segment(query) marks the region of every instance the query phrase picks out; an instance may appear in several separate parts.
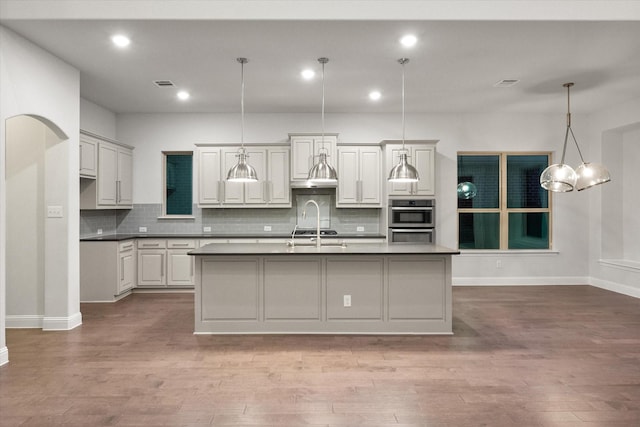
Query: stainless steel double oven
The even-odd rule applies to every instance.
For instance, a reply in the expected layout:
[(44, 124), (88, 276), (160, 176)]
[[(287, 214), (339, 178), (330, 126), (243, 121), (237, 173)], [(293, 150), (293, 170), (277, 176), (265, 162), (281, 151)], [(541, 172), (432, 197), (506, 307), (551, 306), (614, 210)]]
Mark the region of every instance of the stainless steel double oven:
[(389, 243), (424, 244), (431, 244), (435, 243), (435, 199), (390, 199), (388, 206), (389, 213), (388, 220), (388, 237)]

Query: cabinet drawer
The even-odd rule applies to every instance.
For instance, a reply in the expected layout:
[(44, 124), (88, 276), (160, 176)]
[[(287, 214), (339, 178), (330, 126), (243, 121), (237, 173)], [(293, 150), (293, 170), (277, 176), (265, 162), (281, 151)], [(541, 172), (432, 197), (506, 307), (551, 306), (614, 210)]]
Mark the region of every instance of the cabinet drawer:
[(167, 241), (167, 248), (172, 249), (191, 249), (195, 248), (195, 240), (191, 239), (171, 239)]
[(128, 241), (119, 242), (118, 249), (119, 247), (119, 252), (124, 252), (129, 251), (134, 249), (135, 245), (135, 240), (126, 240)]
[(165, 249), (166, 247), (166, 240), (162, 239), (139, 239), (137, 245), (138, 249)]

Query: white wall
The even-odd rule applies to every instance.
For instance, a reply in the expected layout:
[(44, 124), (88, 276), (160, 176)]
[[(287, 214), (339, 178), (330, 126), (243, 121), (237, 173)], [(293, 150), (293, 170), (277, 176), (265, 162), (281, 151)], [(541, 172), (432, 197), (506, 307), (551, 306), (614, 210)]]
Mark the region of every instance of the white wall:
[(116, 114), (99, 105), (82, 98), (80, 100), (80, 129), (114, 140), (116, 139)]
[[(78, 193), (79, 71), (4, 27), (0, 26), (0, 165), (5, 171), (6, 120), (11, 117), (26, 114), (36, 117), (56, 131), (56, 137), (65, 139), (65, 143), (55, 144), (49, 154), (55, 162), (52, 171), (55, 178), (44, 191), (48, 193), (45, 203), (63, 206), (65, 218), (55, 220), (45, 220), (46, 263), (47, 279), (51, 284), (50, 292), (45, 294), (45, 319), (51, 327), (73, 327), (81, 322), (79, 307), (79, 210)], [(0, 298), (0, 365), (9, 360), (5, 337), (6, 253), (6, 186), (4, 172), (0, 178)]]
[[(468, 150), (561, 151), (565, 125), (565, 115), (493, 114), (407, 114), (406, 139), (439, 139), (437, 146), (437, 211), (439, 228), (438, 243), (450, 247), (457, 247), (456, 187), (457, 183), (456, 151)], [(554, 248), (558, 252), (539, 254), (466, 254), (455, 258), (453, 267), (454, 281), (461, 284), (588, 283), (588, 192), (552, 195), (554, 210)], [(217, 142), (238, 143), (240, 134), (239, 114), (122, 114), (117, 117), (117, 140), (134, 146), (134, 203), (161, 203), (161, 150), (194, 150), (194, 143)], [(385, 139), (397, 139), (401, 137), (401, 117), (397, 114), (326, 114), (326, 132), (339, 132), (340, 143), (378, 142)], [(247, 114), (244, 139), (249, 143), (287, 142), (288, 133), (303, 132), (319, 132), (321, 120), (317, 114)], [(578, 153), (569, 151), (568, 161), (578, 164)], [(502, 268), (496, 268), (496, 259), (501, 259)], [(573, 121), (581, 121), (577, 114)]]

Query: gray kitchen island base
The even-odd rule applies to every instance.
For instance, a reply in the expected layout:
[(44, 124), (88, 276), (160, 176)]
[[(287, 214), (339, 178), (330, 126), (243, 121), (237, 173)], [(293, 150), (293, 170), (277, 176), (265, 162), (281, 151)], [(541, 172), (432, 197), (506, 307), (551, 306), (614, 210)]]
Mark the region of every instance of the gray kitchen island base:
[(452, 334), (451, 271), (451, 250), (435, 247), (431, 251), (417, 253), (406, 246), (403, 251), (392, 246), (365, 244), (342, 248), (298, 248), (282, 250), (280, 245), (258, 244), (219, 245), (213, 244), (192, 252), (196, 257), (195, 318), (195, 333), (226, 334)]

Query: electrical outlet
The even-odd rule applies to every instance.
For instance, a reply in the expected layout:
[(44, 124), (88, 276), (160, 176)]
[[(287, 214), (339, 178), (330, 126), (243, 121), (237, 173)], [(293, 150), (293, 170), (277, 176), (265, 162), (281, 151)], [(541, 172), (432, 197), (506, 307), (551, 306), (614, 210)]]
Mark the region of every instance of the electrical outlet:
[(268, 232), (272, 231), (272, 227), (269, 225), (265, 225), (264, 227), (264, 231), (267, 231)]
[(47, 217), (50, 218), (62, 218), (63, 216), (63, 207), (61, 206), (48, 206), (47, 209)]
[(147, 231), (147, 227), (145, 227), (141, 226), (140, 228), (139, 226), (139, 232), (144, 233), (148, 232)]
[(359, 232), (363, 232), (365, 231), (365, 227), (363, 226), (357, 226), (356, 231)]
[(501, 260), (496, 260), (496, 268), (501, 269), (502, 267), (502, 265)]
[(211, 232), (212, 228), (209, 226), (204, 226), (203, 228), (203, 232), (208, 233), (206, 232)]
[(103, 230), (101, 229), (97, 229), (97, 233), (98, 235), (102, 235), (103, 234)]
[(344, 307), (351, 307), (351, 295), (344, 295), (343, 298), (343, 303)]

